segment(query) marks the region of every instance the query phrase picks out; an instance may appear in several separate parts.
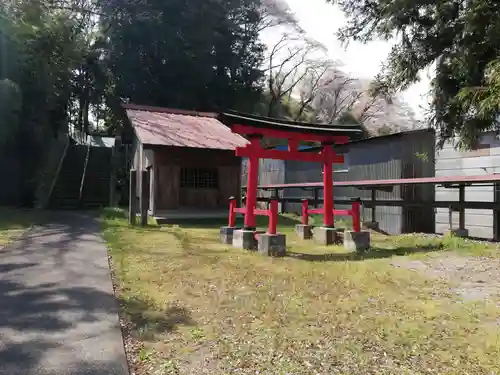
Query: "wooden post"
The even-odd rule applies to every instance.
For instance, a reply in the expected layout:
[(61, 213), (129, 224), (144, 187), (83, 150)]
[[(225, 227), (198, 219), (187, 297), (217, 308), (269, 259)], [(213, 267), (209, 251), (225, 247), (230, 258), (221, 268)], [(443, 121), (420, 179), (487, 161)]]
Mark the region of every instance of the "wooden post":
[(450, 204), (448, 211), (449, 230), (450, 231), (454, 230), (453, 229), (453, 208)]
[(144, 170), (140, 172), (141, 174), (141, 192), (140, 199), (141, 221), (141, 226), (146, 226), (148, 222), (148, 217), (149, 195), (149, 175), (148, 171)]
[[(279, 202), (279, 190), (280, 189), (276, 188), (274, 190), (273, 197), (271, 198), (277, 199)], [(283, 213), (282, 207), (281, 209), (280, 207), (280, 211)], [(279, 208), (279, 204), (278, 202), (278, 206)]]
[(121, 138), (116, 136), (114, 144), (112, 148), (111, 163), (110, 183), (109, 200), (109, 205), (113, 208), (116, 204), (116, 192), (117, 170), (119, 166), (118, 160), (119, 152), (121, 145)]
[(129, 224), (132, 225), (136, 225), (137, 205), (136, 192), (137, 178), (137, 174), (136, 170), (132, 169), (130, 170), (129, 185)]
[(372, 188), (374, 189), (371, 189), (371, 201), (372, 205), (371, 218), (371, 222), (374, 223), (377, 221), (376, 218), (376, 189)]
[(459, 213), (459, 229), (464, 231), (465, 227), (465, 211), (464, 207), (465, 197), (465, 186), (460, 184), (459, 189), (459, 206), (460, 204)]
[(319, 204), (319, 197), (318, 199), (319, 192), (318, 194), (319, 189), (318, 188), (314, 188), (313, 191), (313, 206), (316, 210), (318, 208)]

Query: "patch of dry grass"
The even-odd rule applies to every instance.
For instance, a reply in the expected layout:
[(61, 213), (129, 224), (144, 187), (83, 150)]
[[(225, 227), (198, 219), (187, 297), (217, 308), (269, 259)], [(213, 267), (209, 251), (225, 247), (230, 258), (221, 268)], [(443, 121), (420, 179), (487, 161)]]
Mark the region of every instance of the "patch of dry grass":
[(405, 268), (391, 266), (391, 257), (430, 257), (457, 248), (463, 253), (493, 254), (490, 246), (449, 238), (441, 239), (420, 236), (375, 237), (373, 250), (362, 257), (345, 253), (342, 247), (317, 247), (294, 236), (290, 225), (280, 228), (289, 235), (287, 239), (291, 256), (279, 259), (265, 257), (219, 244), (217, 227), (208, 229), (197, 226), (130, 228), (119, 214), (107, 212), (103, 220), (103, 232), (109, 246), (123, 314), (134, 336), (133, 365), (137, 374), (221, 374), (489, 374), (500, 373), (500, 350), (497, 301), (464, 302), (451, 292), (450, 286)]
[(18, 209), (7, 207), (0, 207), (0, 248), (4, 246), (12, 240), (20, 235), (24, 231), (40, 220), (42, 214), (38, 211), (27, 209)]

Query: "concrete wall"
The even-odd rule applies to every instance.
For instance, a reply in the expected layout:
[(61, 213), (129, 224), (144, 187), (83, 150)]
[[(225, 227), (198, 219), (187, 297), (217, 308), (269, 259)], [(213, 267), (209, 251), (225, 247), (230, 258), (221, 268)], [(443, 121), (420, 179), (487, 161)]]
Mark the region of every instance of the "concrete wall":
[[(500, 142), (493, 133), (488, 133), (480, 138), (479, 146), (476, 150), (466, 151), (455, 149), (453, 141), (447, 142), (441, 151), (436, 151), (435, 173), (437, 177), (454, 176), (470, 176), (500, 173)], [(491, 239), (495, 238), (494, 228), (495, 223), (493, 210), (467, 209), (465, 215), (465, 225), (472, 237)], [(465, 201), (494, 202), (494, 186), (471, 186), (465, 188)], [(436, 233), (445, 233), (449, 228), (449, 211), (445, 208), (437, 208), (436, 213)], [(435, 197), (436, 201), (458, 201), (458, 189), (449, 189), (442, 187), (436, 187)], [(458, 212), (453, 212), (452, 217), (453, 226), (458, 228)]]

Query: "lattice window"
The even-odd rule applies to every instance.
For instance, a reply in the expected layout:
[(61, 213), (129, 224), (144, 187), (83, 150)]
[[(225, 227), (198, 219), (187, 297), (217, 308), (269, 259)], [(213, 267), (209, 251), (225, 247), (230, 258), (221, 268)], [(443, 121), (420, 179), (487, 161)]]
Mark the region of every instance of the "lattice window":
[(209, 189), (218, 189), (218, 172), (216, 168), (181, 168), (181, 188)]

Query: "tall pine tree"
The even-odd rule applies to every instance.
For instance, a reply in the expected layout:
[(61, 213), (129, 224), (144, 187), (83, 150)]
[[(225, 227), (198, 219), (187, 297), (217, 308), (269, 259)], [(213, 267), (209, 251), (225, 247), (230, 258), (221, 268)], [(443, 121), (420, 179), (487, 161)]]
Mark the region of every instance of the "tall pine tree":
[(136, 103), (189, 109), (208, 110), (231, 108), (251, 108), (259, 96), (263, 53), (263, 46), (258, 39), (259, 10), (260, 0), (141, 0), (101, 0), (101, 8), (106, 17), (104, 27), (108, 42), (107, 61), (115, 78), (117, 95)]

